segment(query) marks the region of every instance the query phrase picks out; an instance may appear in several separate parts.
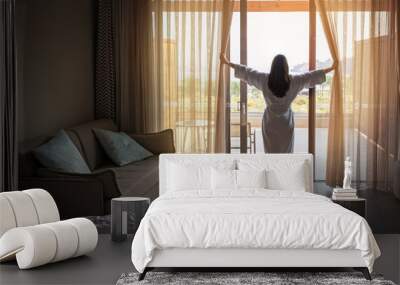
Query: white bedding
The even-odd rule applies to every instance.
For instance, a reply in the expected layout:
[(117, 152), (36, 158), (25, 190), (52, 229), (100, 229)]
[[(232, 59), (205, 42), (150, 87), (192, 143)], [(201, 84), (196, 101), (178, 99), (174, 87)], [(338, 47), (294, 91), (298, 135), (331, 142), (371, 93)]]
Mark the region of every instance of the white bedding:
[(282, 248), (297, 249), (359, 249), (367, 267), (372, 271), (374, 260), (381, 254), (367, 222), (360, 216), (332, 202), (328, 198), (314, 194), (296, 191), (285, 191), (258, 189), (243, 189), (239, 191), (226, 191), (218, 190), (218, 192), (196, 191), (170, 192), (161, 196), (152, 203), (141, 223), (132, 243), (132, 261), (136, 269), (141, 273), (152, 258), (155, 249), (176, 248), (271, 248), (278, 249)]

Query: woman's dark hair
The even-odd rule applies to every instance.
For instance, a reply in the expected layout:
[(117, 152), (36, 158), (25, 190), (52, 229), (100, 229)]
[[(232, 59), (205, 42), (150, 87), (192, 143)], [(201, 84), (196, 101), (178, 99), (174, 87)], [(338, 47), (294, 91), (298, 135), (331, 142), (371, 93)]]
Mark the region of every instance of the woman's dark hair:
[(284, 97), (290, 86), (290, 82), (289, 69), (286, 57), (280, 54), (274, 57), (271, 67), (268, 82), (268, 86), (274, 95), (278, 97)]

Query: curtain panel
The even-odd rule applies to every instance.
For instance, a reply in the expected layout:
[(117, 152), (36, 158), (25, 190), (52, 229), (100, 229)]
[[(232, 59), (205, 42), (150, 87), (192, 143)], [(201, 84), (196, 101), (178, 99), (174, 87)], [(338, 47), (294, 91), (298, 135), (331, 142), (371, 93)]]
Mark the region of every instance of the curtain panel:
[(228, 70), (219, 64), (219, 53), (225, 50), (228, 41), (234, 0), (203, 0), (199, 1), (147, 0), (99, 0), (96, 81), (96, 114), (100, 117), (112, 117), (115, 108), (115, 118), (122, 130), (136, 133), (153, 132), (168, 128), (174, 129), (176, 148), (178, 152), (202, 153), (207, 152), (225, 152), (225, 101), (224, 74)]
[[(227, 137), (226, 136), (226, 99), (227, 93), (226, 95), (227, 76), (229, 76), (229, 66), (221, 64), (219, 66), (218, 92), (217, 95), (217, 112), (216, 127), (215, 146), (214, 151), (219, 153), (223, 153), (227, 152), (226, 147), (227, 146), (226, 141)], [(221, 38), (221, 47), (220, 51), (226, 53), (227, 48), (228, 44), (231, 25), (233, 12), (233, 7), (234, 1), (223, 1), (222, 17)]]
[(227, 69), (219, 64), (219, 55), (221, 51), (225, 51), (228, 41), (233, 8), (233, 0), (178, 1), (166, 0), (154, 0), (154, 6), (153, 22), (154, 28), (154, 55), (158, 88), (157, 92), (160, 100), (160, 112), (162, 127), (174, 129), (177, 152), (203, 153), (208, 152), (225, 152), (225, 102), (224, 73)]
[(0, 1), (0, 130), (1, 134), (0, 143), (0, 192), (5, 191), (13, 191), (17, 190), (18, 184), (18, 164), (17, 129), (17, 89), (16, 36), (15, 13), (15, 0)]
[(106, 118), (116, 120), (117, 113), (116, 86), (115, 53), (115, 32), (113, 12), (113, 0), (97, 0), (97, 17), (96, 34), (95, 85), (95, 115), (96, 119)]
[(399, 4), (397, 0), (366, 0), (362, 1), (344, 0), (315, 0), (316, 7), (319, 12), (325, 33), (333, 59), (338, 59), (339, 65), (335, 72), (331, 93), (328, 146), (327, 181), (332, 186), (341, 185), (343, 174), (343, 161), (346, 155), (352, 158), (354, 168), (353, 179), (362, 182), (366, 182), (367, 187), (387, 191), (393, 191), (394, 164), (399, 158), (399, 120), (400, 116), (399, 79)]
[(139, 133), (155, 131), (160, 129), (157, 119), (159, 117), (155, 111), (152, 101), (156, 96), (153, 91), (156, 84), (153, 71), (153, 51), (152, 1), (144, 0), (97, 0), (96, 52), (96, 79), (95, 114), (97, 119), (104, 118), (113, 119), (123, 131)]
[(159, 83), (156, 76), (153, 41), (154, 41), (153, 18), (153, 1), (145, 0), (114, 0), (114, 9), (115, 13), (114, 20), (116, 32), (115, 44), (116, 48), (116, 74), (117, 106), (117, 120), (120, 126), (121, 130), (138, 133), (151, 132), (158, 131), (162, 129), (160, 121), (161, 116), (160, 101), (159, 99), (161, 95), (156, 92)]

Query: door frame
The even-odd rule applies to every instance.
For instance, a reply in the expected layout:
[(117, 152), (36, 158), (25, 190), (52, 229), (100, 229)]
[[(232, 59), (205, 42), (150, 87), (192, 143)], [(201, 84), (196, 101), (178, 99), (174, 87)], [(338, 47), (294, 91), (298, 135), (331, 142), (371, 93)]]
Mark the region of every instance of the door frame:
[[(240, 111), (239, 109), (240, 117), (240, 153), (247, 153), (247, 83), (240, 81)], [(247, 65), (247, 0), (240, 0), (240, 64)]]

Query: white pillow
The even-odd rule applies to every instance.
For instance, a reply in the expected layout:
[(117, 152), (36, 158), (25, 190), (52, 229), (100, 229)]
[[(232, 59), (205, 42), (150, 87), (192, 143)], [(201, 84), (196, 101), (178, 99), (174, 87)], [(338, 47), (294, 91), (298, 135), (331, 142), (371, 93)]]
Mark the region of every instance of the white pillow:
[(282, 159), (278, 160), (270, 160), (266, 161), (262, 160), (238, 160), (238, 168), (241, 170), (245, 170), (266, 169), (266, 174), (267, 188), (274, 190), (305, 191), (310, 188), (309, 185), (310, 181), (309, 180), (311, 170), (307, 161), (305, 160), (299, 160)]
[(236, 171), (237, 183), (237, 188), (267, 188), (267, 181), (266, 170), (264, 169), (262, 170), (238, 170)]
[(212, 184), (211, 186), (213, 190), (223, 189), (236, 190), (242, 188), (266, 188), (267, 184), (266, 177), (266, 170), (238, 170), (222, 169), (218, 169), (212, 168), (211, 173), (211, 178)]
[(302, 191), (305, 192), (307, 188), (307, 184), (306, 179), (304, 173), (304, 165), (291, 170), (287, 172), (274, 169), (267, 171), (267, 178), (268, 184), (267, 186), (269, 189), (276, 190)]
[(173, 191), (196, 190), (212, 190), (211, 179), (211, 168), (220, 169), (235, 169), (236, 164), (236, 160), (229, 159), (223, 160), (216, 160), (204, 158), (205, 159), (192, 159), (189, 157), (182, 159), (177, 159), (173, 161), (168, 161), (166, 168), (167, 172), (166, 183), (166, 191)]
[(199, 190), (204, 189), (211, 189), (211, 167), (207, 166), (188, 166), (183, 164), (169, 163), (168, 175), (169, 174), (167, 181), (167, 189), (171, 191), (181, 191), (197, 189)]
[(224, 189), (235, 190), (237, 187), (236, 170), (228, 169), (220, 169), (212, 168), (211, 171), (211, 188), (214, 190), (220, 189)]

